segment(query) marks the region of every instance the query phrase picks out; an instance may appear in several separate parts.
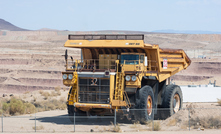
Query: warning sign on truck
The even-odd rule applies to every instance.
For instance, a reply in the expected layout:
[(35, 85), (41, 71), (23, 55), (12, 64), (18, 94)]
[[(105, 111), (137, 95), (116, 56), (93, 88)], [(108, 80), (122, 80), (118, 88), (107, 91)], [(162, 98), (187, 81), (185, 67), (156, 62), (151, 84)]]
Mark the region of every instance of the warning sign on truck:
[(167, 69), (168, 63), (167, 64), (167, 59), (163, 59), (163, 69)]

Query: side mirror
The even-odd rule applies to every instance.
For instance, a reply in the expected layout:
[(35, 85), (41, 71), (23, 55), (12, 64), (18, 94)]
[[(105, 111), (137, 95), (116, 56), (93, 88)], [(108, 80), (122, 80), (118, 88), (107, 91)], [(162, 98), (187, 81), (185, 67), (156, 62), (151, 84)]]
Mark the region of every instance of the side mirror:
[(73, 57), (71, 55), (72, 64), (74, 64), (73, 59)]
[(65, 51), (65, 60), (67, 60), (68, 56), (67, 52), (67, 48)]

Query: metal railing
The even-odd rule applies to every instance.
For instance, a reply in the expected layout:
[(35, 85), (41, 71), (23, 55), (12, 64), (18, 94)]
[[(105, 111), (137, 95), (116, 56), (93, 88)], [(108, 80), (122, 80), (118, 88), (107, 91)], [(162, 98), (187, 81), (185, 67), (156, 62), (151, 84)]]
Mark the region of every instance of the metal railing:
[[(117, 67), (116, 60), (112, 59), (83, 59), (85, 60), (77, 59), (73, 60), (69, 59), (67, 59), (67, 63), (66, 67), (67, 70), (78, 71), (89, 71), (96, 70), (94, 71), (105, 70), (109, 70), (116, 71), (117, 69)], [(148, 60), (147, 62), (147, 66), (146, 67), (147, 71), (157, 71), (158, 69), (158, 63), (155, 61)], [(121, 64), (129, 65), (133, 65), (135, 66), (139, 64), (140, 60), (124, 60)], [(145, 64), (144, 62), (143, 60), (143, 64)]]
[(68, 59), (67, 64), (67, 70), (71, 70), (75, 71), (73, 70), (81, 71), (88, 70), (86, 71), (93, 70), (109, 70), (111, 69), (115, 71), (116, 69), (116, 65), (115, 60), (109, 59), (92, 59), (76, 60), (72, 60)]

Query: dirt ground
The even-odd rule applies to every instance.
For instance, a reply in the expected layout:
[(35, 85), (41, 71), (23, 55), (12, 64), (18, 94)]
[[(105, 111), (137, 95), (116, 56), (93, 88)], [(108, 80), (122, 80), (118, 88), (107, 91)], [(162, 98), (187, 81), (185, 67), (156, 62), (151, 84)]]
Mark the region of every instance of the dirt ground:
[[(86, 117), (76, 118), (75, 127), (74, 126), (73, 122), (70, 121), (66, 110), (55, 110), (39, 112), (31, 114), (22, 115), (14, 116), (3, 116), (3, 129), (4, 133), (10, 132), (30, 133), (35, 132), (35, 126), (38, 133), (52, 132), (59, 133), (66, 133), (70, 132), (72, 133), (75, 129), (76, 133), (87, 133), (93, 131), (93, 133), (111, 133), (114, 131), (125, 133), (138, 133), (136, 132), (143, 133), (147, 132), (150, 133), (159, 133), (163, 132), (168, 133), (175, 133), (173, 132), (181, 133), (185, 133), (189, 132), (189, 127), (188, 123), (189, 119), (196, 119), (197, 117), (203, 120), (212, 117), (216, 117), (220, 118), (221, 114), (221, 106), (218, 106), (218, 103), (183, 103), (183, 109), (174, 115), (169, 118), (165, 120), (158, 120), (156, 119), (152, 122), (148, 122), (148, 124), (142, 125), (140, 123), (123, 119), (117, 118), (117, 124), (116, 129), (113, 124), (114, 122), (114, 116), (90, 116)], [(23, 94), (14, 94), (14, 97), (19, 98), (27, 102), (33, 102), (33, 100), (40, 102), (44, 101), (49, 101), (55, 98), (59, 100), (66, 97), (68, 90), (60, 89), (60, 95), (54, 96), (50, 96), (45, 100), (44, 96), (41, 95), (42, 90), (30, 92), (27, 92)], [(221, 129), (211, 128), (213, 129), (206, 129), (199, 125), (192, 126), (194, 123), (190, 127), (190, 132), (193, 133), (210, 133), (208, 132), (216, 133), (221, 132)], [(156, 131), (152, 132), (153, 127), (153, 123), (156, 125), (159, 125), (160, 129), (158, 130), (161, 132)], [(54, 90), (46, 90), (43, 92), (48, 92), (51, 94)], [(10, 99), (10, 96), (8, 96), (3, 99)], [(221, 124), (221, 119), (219, 123)], [(162, 109), (158, 109), (159, 111)]]
[[(47, 100), (57, 99), (58, 100), (65, 100), (69, 89), (63, 86), (61, 72), (65, 70), (64, 64), (64, 56), (65, 49), (68, 49), (69, 55), (75, 58), (80, 58), (80, 50), (76, 49), (64, 48), (63, 45), (67, 39), (67, 35), (71, 33), (75, 34), (79, 32), (59, 31), (30, 31), (20, 32), (7, 31), (5, 35), (0, 35), (0, 95), (1, 99), (4, 93), (9, 100), (11, 94), (25, 101), (31, 102), (36, 101), (40, 102), (45, 101), (44, 97), (39, 93), (42, 91), (52, 93), (56, 87), (60, 87), (61, 94), (56, 96), (49, 96)], [(190, 67), (178, 73), (172, 77), (173, 81), (178, 85), (186, 85), (193, 84), (198, 85), (216, 81), (216, 85), (221, 86), (221, 35), (199, 35), (177, 34), (148, 34), (146, 42), (152, 44), (158, 44), (162, 48), (183, 49), (192, 60)], [(117, 119), (118, 126), (123, 133), (149, 133), (153, 133), (157, 134), (164, 133), (178, 133), (182, 134), (191, 133), (220, 133), (221, 131), (216, 129), (203, 129), (198, 122), (194, 122), (198, 125), (192, 126), (189, 133), (188, 124), (188, 118), (194, 119), (198, 118), (207, 119), (214, 115), (214, 118), (221, 116), (220, 107), (215, 103), (185, 103), (183, 108), (190, 108), (190, 110), (185, 109), (180, 111), (171, 117), (165, 120), (155, 120), (154, 122), (159, 124), (161, 126), (161, 130), (152, 132), (151, 129), (152, 128), (151, 123), (147, 125), (142, 125), (131, 122), (123, 122)], [(69, 121), (66, 110), (51, 110), (53, 111), (37, 112), (35, 120), (35, 114), (17, 116), (3, 117), (3, 129), (4, 133), (10, 132), (27, 132), (34, 133), (35, 122), (36, 124), (38, 133), (51, 132), (61, 133), (62, 132), (74, 132), (74, 127), (73, 123)], [(113, 118), (105, 119), (98, 119), (98, 117), (89, 117), (89, 119), (77, 119), (75, 129), (77, 133), (87, 133), (91, 131), (95, 131), (92, 133), (112, 133), (113, 129), (115, 129), (112, 124), (114, 120)], [(207, 58), (198, 58), (203, 55)]]
[[(63, 132), (67, 133), (68, 132), (73, 132), (75, 128), (76, 133), (87, 133), (93, 131), (93, 133), (111, 133), (115, 130), (113, 124), (114, 120), (113, 118), (105, 119), (102, 116), (100, 120), (98, 117), (87, 117), (87, 119), (76, 119), (76, 124), (74, 129), (74, 124), (68, 118), (67, 111), (65, 110), (54, 110), (52, 111), (40, 112), (36, 113), (36, 121), (35, 118), (35, 114), (26, 115), (18, 116), (4, 117), (3, 120), (3, 129), (4, 133), (10, 132), (22, 132), (20, 133), (29, 132), (35, 132), (35, 123), (36, 123), (37, 129), (38, 134), (40, 132), (44, 133), (47, 132), (54, 132), (59, 133)], [(188, 126), (183, 127), (179, 125), (174, 125), (172, 124), (168, 125), (171, 119), (172, 121), (175, 117), (171, 117), (166, 120), (161, 121), (155, 120), (154, 123), (160, 122), (161, 129), (158, 131), (154, 131), (154, 133), (176, 133), (200, 133), (198, 132), (205, 133), (220, 133), (221, 131), (220, 129), (208, 129), (190, 128), (190, 132)], [(152, 130), (152, 125), (151, 127), (152, 122), (148, 125), (134, 124), (128, 121), (129, 122), (122, 121), (119, 119), (117, 119), (118, 125), (116, 126), (120, 128), (119, 132), (126, 133), (131, 133), (131, 132), (135, 133), (139, 132), (140, 133), (153, 133)], [(176, 117), (178, 116), (183, 116), (180, 118), (189, 118), (187, 117), (183, 117), (187, 115), (185, 114), (177, 114)], [(214, 112), (216, 111), (210, 109), (206, 112)], [(221, 113), (219, 111), (219, 117)], [(201, 104), (199, 105), (203, 105), (205, 104)]]
[[(143, 132), (141, 131), (137, 132), (133, 132), (133, 134), (147, 134), (145, 133), (152, 134), (192, 134), (190, 133), (195, 134), (203, 134), (201, 133), (206, 134), (212, 134), (210, 133), (216, 134), (220, 134), (220, 130), (211, 130), (209, 131), (202, 132), (200, 131), (190, 131), (192, 132), (188, 131), (178, 131), (180, 132), (174, 131), (153, 131)], [(77, 134), (81, 134), (83, 132), (74, 132)], [(132, 133), (130, 132), (124, 132), (122, 133), (128, 134)], [(107, 132), (106, 134), (112, 133), (116, 133), (114, 132)], [(92, 133), (99, 134), (100, 134), (99, 132), (97, 133), (98, 132), (94, 132)], [(86, 133), (88, 133), (87, 131)]]

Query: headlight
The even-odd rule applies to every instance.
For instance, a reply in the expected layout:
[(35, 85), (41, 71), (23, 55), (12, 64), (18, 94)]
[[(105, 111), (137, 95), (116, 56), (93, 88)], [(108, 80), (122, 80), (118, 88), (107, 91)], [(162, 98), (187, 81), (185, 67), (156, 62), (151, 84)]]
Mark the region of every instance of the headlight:
[(132, 76), (132, 81), (136, 81), (137, 77), (136, 79), (136, 76)]
[(63, 74), (63, 79), (67, 79), (67, 74)]
[(70, 73), (68, 76), (68, 80), (69, 78), (71, 80), (73, 77), (72, 73), (71, 75)]
[(126, 81), (130, 81), (130, 76), (128, 75), (125, 77)]

